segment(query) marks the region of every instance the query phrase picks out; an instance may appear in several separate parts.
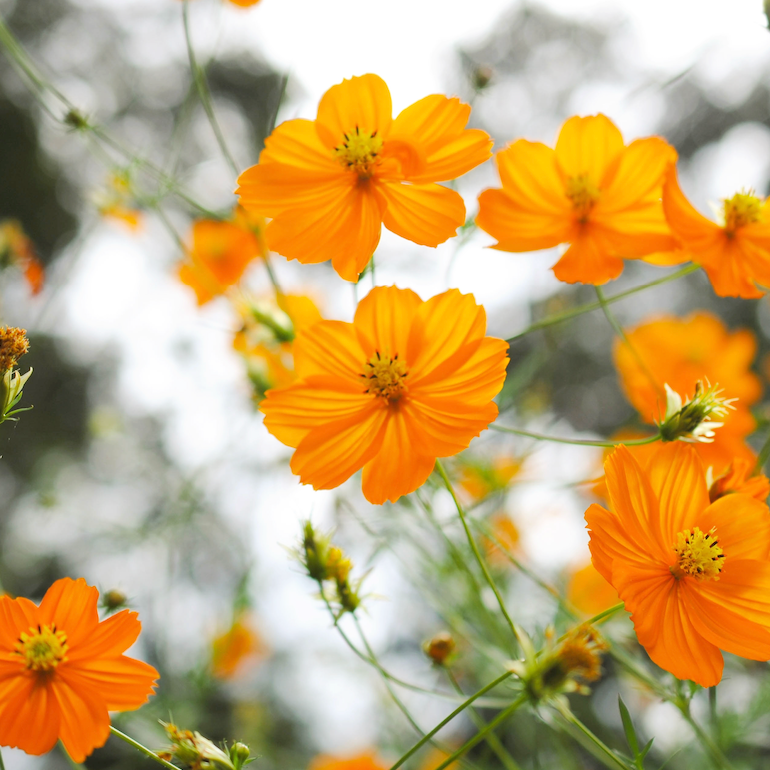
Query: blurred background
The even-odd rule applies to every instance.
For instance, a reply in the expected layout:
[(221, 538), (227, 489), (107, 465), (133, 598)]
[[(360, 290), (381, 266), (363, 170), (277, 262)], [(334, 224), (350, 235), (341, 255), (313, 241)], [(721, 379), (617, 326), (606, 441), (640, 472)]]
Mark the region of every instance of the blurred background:
[[(38, 294), (11, 263), (0, 274), (0, 322), (28, 329), (32, 347), (21, 366), (35, 368), (24, 397), (35, 409), (0, 427), (0, 586), (8, 593), (39, 599), (53, 580), (68, 574), (125, 595), (145, 626), (135, 652), (163, 672), (158, 695), (140, 713), (121, 716), (115, 723), (157, 749), (166, 742), (158, 718), (222, 739), (247, 741), (263, 769), (304, 768), (318, 752), (344, 756), (374, 750), (387, 767), (417, 736), (391, 699), (378, 672), (352, 654), (288, 550), (298, 543), (303, 518), (331, 530), (355, 562), (354, 576), (366, 575), (361, 629), (385, 668), (445, 698), (394, 686), (405, 707), (426, 730), (452, 709), (456, 693), (422, 653), (421, 641), (450, 626), (460, 642), (459, 681), (469, 693), (493, 677), (490, 659), (479, 650), (502, 631), (466, 594), (452, 566), (452, 547), (463, 547), (448, 497), (437, 490), (425, 512), (412, 500), (376, 508), (365, 503), (355, 478), (338, 490), (320, 493), (300, 486), (288, 469), (289, 450), (266, 433), (256, 408), (257, 385), (232, 342), (244, 323), (224, 296), (202, 306), (176, 273), (194, 221), (205, 210), (226, 216), (234, 204), (235, 175), (222, 154), (193, 84), (179, 0), (0, 0), (0, 12), (42, 73), (100, 132), (81, 131), (55, 98), (33, 93), (6, 56), (0, 58), (0, 219), (20, 222), (46, 272)], [(678, 149), (683, 188), (700, 209), (745, 187), (767, 196), (770, 165), (770, 34), (759, 2), (668, 2), (391, 0), (388, 4), (331, 0), (264, 0), (248, 10), (215, 0), (189, 2), (190, 37), (210, 85), (215, 113), (239, 171), (253, 164), (275, 121), (314, 116), (318, 100), (330, 86), (349, 76), (373, 71), (387, 80), (396, 112), (429, 93), (456, 94), (473, 105), (472, 125), (489, 131), (499, 149), (520, 136), (552, 144), (563, 121), (572, 114), (607, 113), (628, 140), (660, 132)], [(634, 411), (621, 392), (611, 358), (612, 329), (599, 311), (513, 342), (508, 384), (500, 399), (513, 424), (560, 435), (606, 436), (634, 419)], [(454, 467), (508, 457), (511, 484), (477, 505), (478, 518), (503, 515), (510, 523), (520, 560), (560, 588), (589, 559), (582, 513), (592, 499), (584, 482), (600, 474), (600, 450), (540, 445), (487, 432)], [(490, 335), (510, 338), (538, 317), (595, 299), (591, 289), (560, 285), (550, 272), (556, 253), (510, 254), (488, 250), (492, 238), (473, 229), (433, 251), (384, 234), (377, 256), (377, 282), (413, 288), (425, 299), (453, 285), (473, 294), (487, 309)], [(732, 328), (749, 327), (759, 340), (756, 370), (763, 375), (770, 334), (770, 305), (715, 297), (704, 275), (697, 273), (614, 306), (623, 325), (657, 312), (714, 311)], [(688, 740), (674, 710), (632, 689), (609, 665), (593, 696), (574, 707), (611, 745), (621, 735), (615, 695), (622, 691), (662, 760)], [(274, 256), (271, 264), (285, 290), (311, 296), (325, 317), (347, 320), (372, 281), (364, 276), (356, 292), (326, 265), (302, 266)], [(548, 727), (522, 714), (503, 737), (522, 767), (595, 767), (595, 760), (557, 740), (543, 749)], [(500, 562), (496, 567), (520, 623), (535, 632), (556, 617), (554, 599), (523, 574)], [(720, 687), (725, 707), (751, 700), (758, 719), (746, 751), (764, 757), (770, 748), (760, 718), (770, 695), (746, 665)], [(498, 184), (490, 162), (458, 181), (472, 217), (480, 189)], [(89, 768), (137, 766), (137, 758), (112, 741), (86, 761)], [(660, 268), (630, 261), (608, 294), (664, 275)], [(63, 752), (37, 759), (5, 749), (7, 770), (68, 765)], [(256, 259), (242, 281), (257, 298), (272, 290), (263, 263)], [(473, 726), (462, 718), (441, 736), (450, 744), (462, 742)], [(341, 625), (362, 646), (348, 617)], [(685, 752), (672, 765), (694, 766)], [(445, 537), (426, 520), (429, 507)], [(474, 761), (494, 765), (480, 748)]]

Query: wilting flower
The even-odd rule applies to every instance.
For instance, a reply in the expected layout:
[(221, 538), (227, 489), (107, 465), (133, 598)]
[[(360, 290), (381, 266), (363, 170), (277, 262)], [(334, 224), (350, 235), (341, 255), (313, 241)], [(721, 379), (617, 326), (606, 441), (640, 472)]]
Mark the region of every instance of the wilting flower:
[(15, 414), (26, 411), (32, 407), (14, 409), (23, 396), (23, 388), (32, 373), (32, 368), (24, 375), (15, 369), (19, 358), (28, 352), (29, 344), (25, 330), (15, 327), (0, 327), (0, 423), (9, 419), (13, 420)]
[(198, 303), (202, 305), (221, 294), (240, 280), (249, 264), (265, 252), (261, 237), (260, 220), (249, 215), (238, 207), (230, 221), (204, 219), (198, 220), (193, 224), (192, 243), (188, 251), (188, 258), (178, 266), (178, 278), (195, 291)]
[(692, 446), (677, 442), (661, 446), (646, 469), (640, 466), (624, 446), (618, 446), (605, 465), (611, 510), (593, 504), (586, 512), (593, 564), (617, 591), (631, 615), (639, 641), (656, 664), (681, 679), (691, 679), (705, 688), (719, 683), (723, 668), (722, 650), (755, 660), (770, 660), (770, 516), (767, 506), (742, 493), (731, 494), (710, 503), (703, 464)]
[(486, 314), (471, 296), (451, 290), (424, 302), (414, 292), (393, 287), (376, 287), (358, 304), (353, 323), (321, 321), (298, 335), (294, 345), (295, 365), (298, 381), (286, 387), (269, 391), (261, 405), (267, 429), (286, 445), (296, 448), (290, 464), (294, 473), (316, 489), (334, 489), (363, 467), (363, 493), (370, 502), (380, 504), (413, 491), (426, 482), (438, 457), (449, 457), (461, 451), (498, 416), (492, 398), (502, 389), (507, 361), (507, 342), (485, 336)]
[(756, 463), (739, 458), (735, 458), (730, 464), (722, 475), (712, 481), (709, 485), (709, 497), (712, 502), (726, 495), (733, 493), (743, 493), (755, 498), (761, 502), (765, 502), (770, 492), (770, 479), (756, 469)]
[(672, 166), (663, 189), (663, 208), (672, 231), (680, 240), (692, 261), (702, 266), (719, 296), (735, 296), (745, 298), (759, 298), (766, 292), (756, 285), (770, 286), (770, 221), (766, 199), (762, 200), (751, 192), (741, 192), (728, 199), (722, 199), (721, 221), (714, 222), (701, 215), (689, 202), (681, 191), (675, 170)]
[(470, 106), (441, 95), (426, 96), (392, 119), (391, 95), (384, 81), (374, 74), (349, 79), (329, 89), (321, 99), (316, 120), (293, 119), (278, 126), (267, 139), (258, 164), (244, 171), (238, 180), (241, 205), (262, 215), (274, 217), (265, 230), (270, 249), (306, 264), (331, 260), (335, 270), (346, 280), (357, 281), (378, 245), (382, 224), (391, 231), (418, 244), (434, 247), (450, 238), (465, 221), (465, 207), (459, 193), (435, 183), (459, 177), (491, 156), (491, 141), (484, 131), (464, 128), (470, 116)]
[(13, 219), (0, 220), (0, 268), (10, 264), (21, 270), (33, 295), (37, 294), (43, 289), (44, 275), (44, 269), (36, 254), (33, 242), (25, 233), (20, 223)]
[(136, 709), (146, 702), (159, 675), (153, 667), (122, 654), (138, 637), (141, 627), (135, 612), (125, 610), (100, 622), (97, 610), (98, 591), (83, 581), (65, 578), (55, 582), (48, 590), (39, 606), (24, 598), (0, 597), (0, 681), (3, 687), (0, 702), (0, 745), (19, 748), (30, 754), (40, 755), (50, 750), (60, 739), (73, 761), (80, 763), (96, 748), (104, 745), (110, 733), (109, 711), (128, 711)]
[(599, 285), (618, 277), (622, 271), (624, 258), (639, 258), (675, 249), (676, 243), (665, 220), (660, 200), (662, 186), (667, 168), (676, 161), (676, 151), (659, 137), (639, 139), (626, 146), (619, 130), (605, 115), (570, 118), (562, 127), (554, 150), (541, 143), (518, 140), (495, 156), (503, 188), (486, 190), (479, 197), (478, 226), (499, 241), (493, 248), (511, 252), (527, 252), (569, 243), (569, 247), (552, 269), (559, 280), (571, 283), (579, 282)]
[(762, 391), (760, 379), (749, 369), (756, 352), (756, 341), (752, 332), (746, 329), (730, 332), (719, 318), (703, 311), (683, 319), (672, 316), (662, 316), (626, 331), (629, 346), (619, 339), (614, 342), (613, 355), (623, 390), (644, 421), (650, 424), (658, 423), (666, 412), (666, 385), (676, 393), (692, 393), (698, 380), (716, 383), (733, 402), (734, 409), (721, 419), (725, 424), (716, 431), (713, 443), (698, 444), (697, 450), (707, 466), (713, 465), (716, 473), (720, 473), (736, 457), (752, 461), (755, 455), (744, 439), (755, 430), (756, 424), (750, 410), (760, 397)]
[(617, 604), (619, 600), (617, 592), (612, 586), (596, 569), (590, 561), (588, 564), (572, 573), (567, 584), (567, 601), (582, 614), (588, 617), (592, 617)]
[(242, 671), (250, 664), (256, 663), (267, 654), (267, 648), (256, 629), (250, 613), (242, 611), (237, 614), (229, 628), (213, 640), (211, 652), (211, 670), (214, 677), (221, 679), (230, 679)]
[(666, 412), (659, 425), (660, 436), (663, 441), (679, 440), (692, 442), (713, 443), (716, 428), (721, 428), (724, 424), (723, 420), (735, 407), (732, 403), (737, 399), (726, 399), (721, 396), (722, 391), (717, 385), (704, 387), (702, 381), (698, 380), (695, 385), (694, 395), (683, 401), (682, 397), (665, 384), (666, 398)]

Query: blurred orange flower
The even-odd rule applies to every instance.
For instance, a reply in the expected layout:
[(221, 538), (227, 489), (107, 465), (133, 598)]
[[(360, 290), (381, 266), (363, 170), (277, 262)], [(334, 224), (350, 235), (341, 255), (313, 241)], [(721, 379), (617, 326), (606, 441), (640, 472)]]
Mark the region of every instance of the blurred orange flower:
[(497, 407), (492, 400), (502, 387), (507, 363), (507, 342), (485, 336), (486, 314), (473, 297), (451, 290), (424, 302), (412, 290), (378, 286), (358, 305), (353, 322), (321, 321), (298, 335), (293, 347), (298, 381), (286, 387), (269, 391), (261, 405), (267, 429), (286, 445), (296, 448), (290, 465), (294, 473), (316, 489), (334, 489), (363, 467), (363, 494), (375, 505), (394, 500), (420, 487), (432, 472), (437, 457), (449, 457), (463, 450), (497, 415)]
[(2, 687), (0, 701), (0, 745), (19, 748), (30, 754), (39, 755), (49, 751), (60, 739), (73, 761), (81, 764), (91, 752), (105, 743), (110, 733), (109, 711), (134, 711), (147, 701), (159, 676), (153, 667), (122, 654), (138, 637), (141, 627), (135, 612), (124, 610), (100, 622), (97, 609), (98, 591), (83, 581), (65, 578), (55, 582), (48, 590), (39, 606), (24, 598), (0, 597), (0, 680)]
[(134, 195), (131, 169), (121, 169), (112, 174), (109, 178), (107, 188), (98, 194), (96, 202), (99, 213), (103, 216), (120, 222), (130, 230), (135, 232), (141, 228), (143, 213), (136, 206)]
[(494, 492), (505, 490), (513, 479), (521, 470), (525, 458), (498, 457), (489, 461), (479, 458), (467, 459), (458, 457), (459, 475), (459, 485), (470, 497), (472, 501), (477, 502), (484, 499)]
[(491, 140), (484, 131), (464, 128), (470, 116), (470, 106), (441, 95), (427, 96), (404, 110), (393, 120), (391, 96), (385, 82), (373, 73), (350, 79), (330, 88), (321, 99), (316, 120), (294, 119), (279, 125), (267, 139), (258, 164), (244, 171), (238, 179), (240, 202), (248, 209), (273, 218), (265, 231), (271, 250), (306, 264), (329, 261), (343, 279), (356, 282), (378, 245), (382, 226), (418, 244), (434, 247), (450, 238), (465, 221), (465, 206), (459, 193), (435, 183), (455, 179), (491, 156)]
[(704, 312), (699, 312), (683, 319), (672, 316), (663, 316), (641, 324), (626, 334), (633, 351), (619, 339), (615, 341), (613, 354), (623, 390), (644, 421), (652, 424), (660, 420), (665, 412), (666, 401), (663, 385), (668, 384), (676, 393), (692, 395), (697, 379), (706, 380), (724, 390), (724, 397), (738, 399), (721, 427), (717, 429), (714, 443), (698, 443), (696, 448), (706, 465), (713, 465), (716, 473), (721, 473), (734, 458), (755, 459), (754, 453), (744, 440), (757, 426), (749, 408), (761, 397), (762, 389), (760, 378), (749, 369), (756, 352), (756, 341), (752, 332), (746, 329), (730, 332), (718, 317)]
[(646, 470), (642, 469), (623, 445), (619, 446), (605, 464), (611, 511), (594, 504), (586, 512), (593, 564), (613, 586), (629, 611), (640, 643), (656, 664), (681, 679), (690, 679), (704, 687), (715, 686), (722, 678), (723, 663), (722, 650), (755, 660), (770, 659), (770, 517), (767, 506), (751, 497), (736, 492), (710, 504), (702, 462), (691, 445), (675, 442), (662, 446)]
[(249, 664), (253, 664), (264, 658), (268, 651), (267, 647), (256, 630), (253, 619), (249, 612), (241, 612), (235, 618), (230, 628), (225, 632), (214, 639), (212, 645), (211, 669), (214, 677), (221, 679), (229, 679), (242, 672)]
[(709, 489), (709, 497), (712, 502), (726, 495), (733, 493), (743, 493), (755, 498), (761, 502), (765, 502), (770, 492), (770, 480), (763, 473), (755, 473), (755, 463), (746, 459), (736, 458), (730, 464), (722, 475), (714, 480)]
[(338, 757), (327, 755), (318, 755), (309, 763), (308, 770), (387, 770), (387, 766), (377, 759), (374, 751), (366, 752), (350, 757)]
[(567, 587), (567, 601), (582, 614), (588, 617), (592, 617), (617, 604), (619, 600), (617, 592), (609, 582), (598, 571), (590, 561), (583, 567), (573, 572), (569, 579)]
[(675, 249), (676, 243), (665, 220), (660, 200), (665, 171), (677, 158), (675, 150), (659, 137), (639, 139), (626, 146), (619, 130), (605, 115), (571, 117), (562, 127), (554, 150), (539, 142), (520, 139), (495, 155), (503, 189), (487, 189), (479, 197), (478, 226), (499, 241), (493, 248), (511, 252), (527, 252), (569, 243), (569, 247), (552, 269), (559, 280), (571, 283), (579, 282), (600, 285), (621, 275), (624, 258), (638, 258)]
[(0, 267), (10, 263), (21, 270), (33, 295), (37, 295), (42, 290), (44, 281), (44, 269), (36, 254), (33, 242), (26, 234), (18, 221), (13, 219), (0, 220)]
[(179, 279), (195, 291), (199, 305), (203, 305), (238, 282), (249, 264), (257, 257), (266, 254), (260, 239), (260, 222), (247, 218), (246, 212), (236, 209), (233, 219), (228, 221), (201, 219), (193, 224), (192, 243), (188, 253), (190, 259), (181, 263), (178, 269)]
[(519, 532), (511, 517), (502, 511), (491, 516), (488, 521), (491, 531), (491, 537), (483, 537), (482, 542), (484, 546), (487, 559), (496, 566), (508, 566), (510, 562), (505, 553), (511, 553), (516, 554), (520, 540)]
[(679, 185), (676, 170), (672, 166), (663, 189), (663, 208), (672, 231), (681, 241), (692, 260), (704, 268), (717, 295), (756, 298), (763, 296), (765, 291), (756, 285), (770, 286), (770, 219), (767, 199), (763, 200), (751, 193), (742, 192), (722, 201), (721, 223), (713, 222), (699, 213), (685, 197)]

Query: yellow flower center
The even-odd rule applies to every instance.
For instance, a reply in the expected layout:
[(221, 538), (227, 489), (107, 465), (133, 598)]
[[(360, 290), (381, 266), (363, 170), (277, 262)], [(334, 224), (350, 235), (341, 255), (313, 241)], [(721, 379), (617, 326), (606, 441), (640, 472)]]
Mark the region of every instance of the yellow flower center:
[(365, 371), (361, 376), (368, 380), (368, 386), (365, 392), (384, 398), (391, 402), (398, 400), (406, 390), (406, 382), (404, 381), (408, 374), (405, 362), (398, 359), (398, 353), (393, 358), (383, 357), (378, 351), (365, 365)]
[(706, 534), (697, 527), (681, 532), (677, 536), (677, 542), (674, 548), (678, 558), (677, 564), (670, 567), (671, 574), (677, 579), (690, 575), (698, 580), (713, 579), (718, 580), (723, 565), (724, 553), (719, 544), (714, 527)]
[(724, 207), (723, 211), (725, 232), (729, 237), (733, 236), (738, 229), (746, 225), (758, 222), (762, 217), (762, 201), (750, 193), (737, 193), (730, 199), (724, 199), (723, 203)]
[(47, 672), (55, 669), (58, 664), (66, 659), (66, 654), (68, 650), (67, 638), (65, 632), (57, 630), (55, 624), (50, 627), (46, 625), (31, 627), (27, 633), (21, 633), (18, 641), (15, 646), (15, 653), (19, 655), (24, 659), (26, 667), (31, 670)]
[(334, 155), (342, 165), (358, 174), (360, 179), (369, 179), (373, 174), (378, 155), (383, 147), (383, 140), (377, 136), (377, 131), (369, 132), (356, 126), (355, 131), (344, 134), (344, 142), (333, 150)]
[(587, 174), (581, 174), (567, 179), (565, 189), (565, 194), (571, 201), (579, 222), (584, 223), (588, 221), (588, 215), (600, 196), (601, 192), (598, 186), (593, 183)]

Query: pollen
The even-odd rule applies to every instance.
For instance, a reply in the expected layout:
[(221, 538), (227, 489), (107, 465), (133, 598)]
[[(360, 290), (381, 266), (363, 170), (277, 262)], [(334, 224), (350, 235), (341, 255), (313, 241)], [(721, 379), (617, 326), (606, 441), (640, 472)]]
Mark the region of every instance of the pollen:
[(378, 351), (365, 365), (365, 372), (360, 375), (368, 381), (365, 392), (385, 399), (389, 402), (397, 401), (405, 392), (407, 388), (405, 380), (408, 374), (405, 362), (399, 359), (397, 354), (392, 358), (382, 356)]
[(588, 215), (600, 196), (601, 192), (598, 186), (593, 183), (587, 174), (582, 174), (568, 178), (565, 187), (565, 193), (572, 203), (574, 211), (577, 217), (579, 222), (584, 223), (588, 221)]
[(762, 219), (763, 202), (750, 191), (737, 193), (731, 199), (724, 199), (723, 206), (724, 229), (728, 236), (732, 237), (738, 229), (750, 224), (758, 222)]
[(15, 654), (23, 658), (27, 669), (34, 671), (45, 672), (51, 671), (57, 667), (59, 663), (66, 660), (66, 654), (68, 650), (67, 637), (63, 631), (57, 630), (55, 624), (50, 627), (46, 625), (31, 627), (27, 633), (21, 633), (14, 649)]
[(678, 558), (677, 563), (669, 568), (676, 580), (688, 575), (698, 580), (713, 579), (718, 581), (723, 565), (724, 553), (718, 542), (714, 527), (706, 534), (697, 527), (679, 533), (674, 548)]
[(378, 156), (382, 149), (383, 141), (377, 134), (377, 130), (370, 132), (356, 127), (354, 131), (344, 134), (344, 142), (333, 150), (335, 156), (341, 164), (358, 175), (360, 179), (365, 180), (371, 178), (378, 160)]
[(24, 329), (13, 327), (0, 327), (0, 375), (12, 368), (17, 364), (18, 359), (28, 351), (29, 347), (29, 343)]

